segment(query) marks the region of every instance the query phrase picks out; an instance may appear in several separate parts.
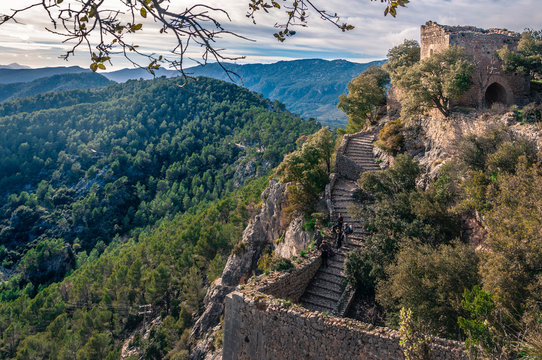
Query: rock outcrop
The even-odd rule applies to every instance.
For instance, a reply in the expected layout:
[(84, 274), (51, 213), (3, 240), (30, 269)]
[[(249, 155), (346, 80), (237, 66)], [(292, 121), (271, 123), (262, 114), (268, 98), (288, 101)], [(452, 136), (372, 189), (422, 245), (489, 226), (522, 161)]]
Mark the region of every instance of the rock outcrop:
[(423, 116), (415, 127), (418, 134), (405, 134), (405, 138), (417, 139), (406, 143), (406, 151), (415, 156), (426, 169), (426, 175), (424, 182), (435, 179), (441, 166), (448, 160), (459, 155), (461, 139), (467, 135), (472, 134), (479, 136), (488, 133), (491, 129), (507, 127), (512, 134), (524, 137), (536, 143), (539, 151), (542, 149), (542, 137), (535, 125), (517, 123), (515, 114), (511, 112), (503, 114), (493, 114), (489, 112), (474, 112), (468, 114), (454, 113), (452, 117), (445, 119), (439, 117)]
[(245, 230), (241, 242), (229, 257), (221, 277), (210, 286), (204, 299), (205, 309), (193, 328), (191, 336), (193, 341), (199, 340), (191, 355), (191, 359), (216, 359), (219, 353), (211, 350), (216, 346), (211, 346), (213, 341), (212, 331), (219, 323), (224, 310), (224, 300), (227, 295), (234, 290), (236, 286), (245, 282), (255, 273), (260, 255), (265, 248), (273, 245), (285, 231), (288, 224), (283, 224), (283, 210), (286, 205), (287, 193), (287, 185), (276, 181), (272, 180), (262, 195), (263, 204), (258, 215), (253, 218)]
[(274, 252), (276, 256), (284, 258), (290, 258), (293, 256), (297, 256), (310, 245), (313, 237), (313, 232), (304, 231), (303, 226), (305, 220), (303, 215), (299, 215), (292, 220), (288, 226), (284, 235), (277, 245)]

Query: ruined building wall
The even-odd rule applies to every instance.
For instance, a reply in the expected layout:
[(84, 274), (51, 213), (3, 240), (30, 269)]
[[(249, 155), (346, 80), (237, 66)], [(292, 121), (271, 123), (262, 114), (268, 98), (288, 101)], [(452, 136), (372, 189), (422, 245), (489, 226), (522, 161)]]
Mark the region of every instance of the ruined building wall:
[(502, 69), (502, 64), (495, 51), (506, 45), (511, 49), (516, 49), (520, 38), (518, 33), (500, 29), (481, 29), (470, 26), (451, 26), (441, 25), (430, 21), (421, 26), (421, 60), (436, 52), (439, 52), (451, 46), (458, 46), (463, 47), (466, 53), (471, 56), (476, 66), (473, 76), (473, 87), (459, 100), (454, 104), (458, 105), (484, 107), (491, 105), (492, 96), (489, 97), (490, 102), (486, 103), (486, 92), (495, 92), (495, 96), (507, 105), (516, 104), (522, 104), (527, 101), (530, 91), (530, 81), (529, 76), (521, 73), (505, 73)]
[[(397, 331), (387, 328), (374, 326), (350, 319), (334, 317), (320, 312), (313, 312), (295, 304), (296, 299), (303, 291), (313, 274), (320, 264), (321, 260), (317, 253), (310, 253), (301, 264), (289, 273), (278, 275), (274, 273), (268, 276), (263, 275), (253, 279), (226, 297), (225, 306), (223, 360), (264, 360), (305, 359), (400, 360), (404, 358), (399, 342), (400, 338)], [(434, 338), (431, 344), (431, 359), (448, 360), (467, 360), (464, 343)]]

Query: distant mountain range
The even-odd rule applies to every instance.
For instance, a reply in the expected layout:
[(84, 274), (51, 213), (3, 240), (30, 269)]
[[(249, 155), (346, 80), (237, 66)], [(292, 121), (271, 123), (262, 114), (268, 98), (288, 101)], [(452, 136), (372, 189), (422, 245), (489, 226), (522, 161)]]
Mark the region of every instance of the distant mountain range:
[(23, 65), (22, 65), (15, 63), (10, 63), (12, 64), (4, 65), (0, 65), (0, 69), (30, 69), (30, 67)]
[(0, 101), (4, 101), (17, 98), (35, 95), (52, 91), (56, 91), (76, 89), (88, 89), (100, 87), (108, 85), (114, 82), (99, 74), (91, 72), (83, 72), (81, 73), (55, 75), (48, 77), (40, 78), (35, 81), (6, 84), (0, 84)]
[(91, 72), (90, 70), (82, 68), (78, 66), (65, 67), (61, 67), (31, 68), (15, 68), (12, 66), (20, 66), (17, 64), (12, 64), (5, 68), (0, 68), (0, 84), (7, 84), (33, 81), (38, 79), (55, 75), (79, 73), (84, 72)]
[[(331, 127), (343, 127), (346, 123), (346, 115), (336, 108), (339, 95), (347, 92), (347, 84), (351, 79), (371, 66), (381, 66), (386, 60), (363, 63), (355, 63), (344, 60), (335, 60), (310, 59), (306, 60), (281, 61), (270, 64), (247, 64), (241, 65), (229, 63), (222, 64), (232, 73), (228, 74), (216, 63), (189, 68), (185, 71), (192, 76), (204, 76), (236, 83), (256, 92), (262, 93), (264, 97), (284, 103), (289, 110), (308, 118), (312, 117)], [(0, 84), (28, 82), (43, 78), (61, 74), (90, 73), (90, 70), (75, 66), (34, 69), (20, 69), (18, 64), (10, 64), (7, 69), (0, 67)], [(107, 79), (117, 82), (124, 82), (134, 79), (150, 79), (154, 77), (144, 69), (123, 69), (117, 71), (102, 73)], [(156, 77), (175, 77), (179, 75), (178, 71), (163, 69), (159, 69), (156, 73)], [(78, 88), (72, 81), (73, 88)], [(0, 95), (0, 100), (5, 98)], [(46, 91), (56, 90), (52, 88)], [(63, 80), (69, 81), (67, 77)]]
[[(334, 127), (341, 127), (345, 125), (347, 120), (346, 115), (336, 108), (339, 95), (346, 93), (348, 82), (353, 78), (371, 66), (381, 66), (386, 60), (363, 63), (355, 63), (344, 60), (335, 60), (310, 59), (306, 60), (281, 61), (270, 64), (247, 64), (241, 65), (229, 63), (222, 64), (228, 69), (234, 73), (229, 76), (217, 63), (193, 67), (186, 70), (187, 74), (194, 76), (204, 76), (236, 83), (254, 91), (261, 93), (266, 97), (284, 103), (289, 110), (305, 117), (313, 117), (325, 124)], [(131, 79), (151, 79), (152, 75), (143, 69), (125, 69), (102, 74), (111, 80), (121, 82)], [(157, 77), (164, 76), (169, 77), (178, 76), (178, 72), (161, 68), (156, 74)]]

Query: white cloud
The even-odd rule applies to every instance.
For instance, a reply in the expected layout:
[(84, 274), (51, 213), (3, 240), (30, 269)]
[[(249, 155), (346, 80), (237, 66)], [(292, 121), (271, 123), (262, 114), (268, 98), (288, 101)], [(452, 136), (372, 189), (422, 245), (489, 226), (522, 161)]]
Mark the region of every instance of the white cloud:
[[(430, 20), (451, 25), (472, 25), (484, 28), (496, 27), (519, 31), (525, 28), (540, 28), (542, 21), (542, 12), (533, 10), (539, 4), (539, 0), (447, 0), (412, 0), (407, 8), (400, 8), (397, 18), (383, 16), (383, 4), (377, 1), (363, 0), (350, 1), (338, 0), (314, 0), (318, 5), (342, 15), (342, 20), (356, 26), (353, 31), (343, 33), (330, 24), (322, 21), (313, 13), (308, 17), (309, 28), (297, 28), (297, 35), (283, 43), (277, 42), (272, 35), (276, 30), (273, 26), (277, 22), (285, 20), (284, 9), (271, 11), (269, 15), (257, 13), (255, 26), (247, 16), (248, 0), (206, 0), (205, 5), (227, 9), (231, 22), (225, 15), (219, 15), (222, 25), (227, 29), (257, 41), (250, 42), (229, 36), (218, 39), (216, 46), (227, 49), (226, 54), (234, 56), (246, 55), (240, 62), (269, 62), (286, 59), (310, 58), (321, 57), (329, 59), (336, 58), (357, 59), (361, 62), (384, 58), (389, 48), (396, 45), (406, 38), (419, 39), (419, 26)], [(24, 13), (20, 20), (23, 25), (7, 24), (0, 26), (0, 45), (5, 56), (19, 56), (21, 63), (33, 66), (67, 64), (56, 58), (69, 48), (70, 44), (62, 44), (62, 38), (44, 30), (45, 25), (50, 27), (42, 11), (36, 8)], [(133, 38), (142, 50), (166, 55), (175, 43), (174, 39), (160, 36), (155, 25), (147, 21), (144, 25), (145, 31)], [(88, 54), (82, 50), (69, 64), (88, 66)], [(171, 10), (179, 10), (196, 3), (190, 0), (171, 0)], [(5, 13), (13, 3), (4, 1), (0, 5), (0, 13)], [(198, 46), (189, 50), (191, 57), (200, 58), (201, 54)], [(115, 68), (127, 66), (127, 62), (121, 59), (115, 59)], [(23, 6), (36, 0), (17, 0), (17, 6)], [(118, 6), (120, 0), (107, 0), (108, 7)], [(44, 64), (37, 55), (53, 58)], [(27, 59), (21, 56), (31, 54)], [(67, 0), (63, 3), (72, 2), (76, 0)]]

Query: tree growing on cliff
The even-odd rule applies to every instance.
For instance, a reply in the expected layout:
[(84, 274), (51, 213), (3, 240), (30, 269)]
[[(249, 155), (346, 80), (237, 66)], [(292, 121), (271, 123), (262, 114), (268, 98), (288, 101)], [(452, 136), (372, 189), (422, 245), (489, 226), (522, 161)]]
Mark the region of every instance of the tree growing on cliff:
[(282, 181), (294, 183), (289, 188), (289, 200), (292, 211), (298, 210), (307, 212), (311, 210), (320, 193), (324, 190), (325, 186), (328, 182), (331, 169), (331, 158), (334, 147), (333, 137), (328, 127), (321, 129), (307, 138), (300, 148), (285, 156), (283, 161), (276, 170)]
[(415, 114), (424, 113), (431, 109), (437, 109), (446, 117), (450, 116), (451, 101), (458, 98), (469, 89), (472, 83), (473, 64), (460, 47), (453, 46), (424, 59), (393, 76), (394, 84), (401, 88), (400, 99), (402, 107), (401, 114), (405, 119)]
[(514, 51), (505, 46), (497, 51), (497, 55), (504, 62), (503, 69), (508, 72), (519, 71), (528, 74), (533, 78), (538, 79), (542, 78), (542, 31), (526, 30), (522, 35), (517, 47), (517, 51)]
[(420, 44), (415, 40), (409, 40), (405, 39), (403, 43), (394, 47), (387, 52), (387, 63), (381, 68), (388, 72), (393, 83), (396, 77), (403, 73), (407, 69), (419, 62), (420, 58)]
[(376, 123), (379, 110), (385, 103), (386, 95), (386, 86), (389, 82), (389, 77), (387, 72), (375, 66), (374, 65), (350, 81), (348, 85), (348, 95), (340, 95), (337, 107), (346, 113), (348, 117), (347, 133), (353, 133), (361, 129), (368, 124), (370, 125)]

